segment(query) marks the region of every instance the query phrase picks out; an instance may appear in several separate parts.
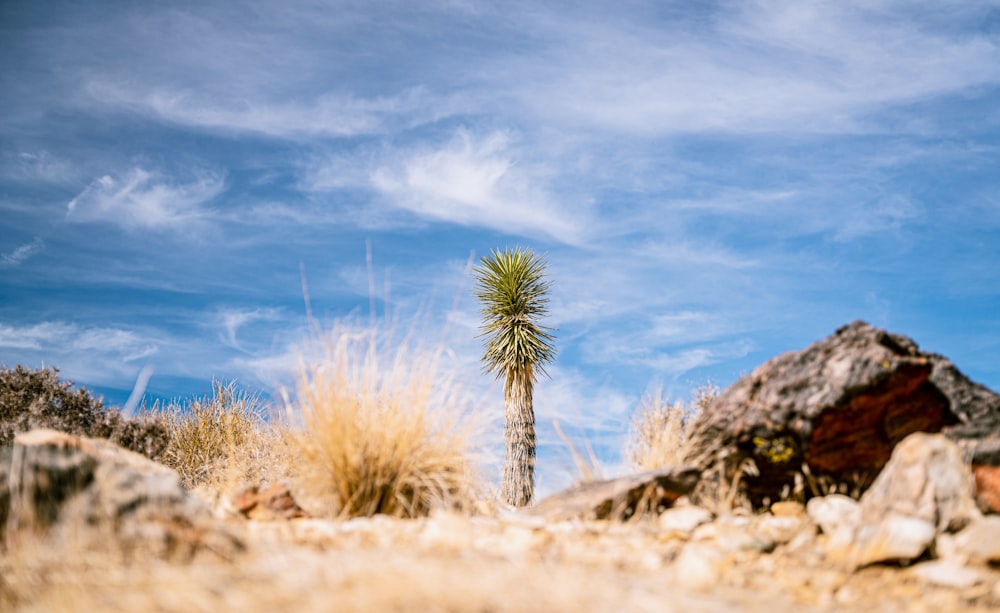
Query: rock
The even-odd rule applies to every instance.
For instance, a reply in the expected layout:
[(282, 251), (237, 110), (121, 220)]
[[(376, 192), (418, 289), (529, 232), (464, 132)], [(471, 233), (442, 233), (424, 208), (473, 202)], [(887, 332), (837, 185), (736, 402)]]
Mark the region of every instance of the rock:
[(951, 540), (948, 554), (957, 559), (971, 563), (1000, 563), (1000, 517), (988, 516), (974, 521)]
[(704, 468), (723, 458), (731, 471), (750, 459), (758, 470), (744, 479), (751, 502), (758, 506), (778, 499), (801, 483), (842, 483), (856, 491), (864, 491), (889, 458), (895, 445), (912, 432), (944, 432), (983, 465), (1000, 466), (1000, 449), (987, 443), (992, 433), (1000, 432), (1000, 395), (968, 380), (944, 357), (922, 352), (912, 340), (857, 321), (803, 350), (773, 357), (723, 392), (701, 412), (692, 428), (700, 434), (701, 457), (706, 457)]
[(994, 466), (977, 464), (973, 464), (973, 468), (975, 483), (977, 501), (982, 511), (989, 513), (1000, 513), (1000, 466)]
[(956, 532), (980, 515), (976, 505), (969, 471), (958, 445), (941, 435), (918, 433), (909, 436), (896, 447), (890, 461), (861, 499), (861, 521), (871, 523), (892, 514), (921, 519), (930, 523), (940, 532)]
[[(911, 561), (923, 555), (938, 534), (956, 532), (980, 517), (975, 505), (969, 474), (957, 444), (939, 434), (914, 433), (896, 447), (890, 460), (858, 504), (856, 512), (843, 498), (826, 497), (823, 503), (810, 500), (811, 514), (831, 537), (827, 555), (855, 567), (886, 561)], [(834, 501), (844, 510), (838, 519), (831, 510)]]
[(9, 500), (5, 539), (8, 547), (26, 538), (55, 534), (90, 535), (97, 541), (116, 540), (125, 547), (147, 546), (167, 557), (188, 557), (203, 548), (227, 556), (241, 549), (241, 542), (213, 526), (207, 506), (184, 489), (176, 472), (103, 439), (92, 439), (50, 430), (34, 430), (15, 437), (8, 479)]
[(688, 543), (681, 551), (672, 567), (674, 581), (679, 585), (695, 590), (703, 590), (715, 587), (719, 584), (723, 566), (726, 558), (725, 554), (709, 544), (701, 543)]
[(679, 497), (689, 494), (697, 483), (700, 472), (690, 467), (676, 467), (667, 469), (650, 471), (615, 479), (585, 482), (548, 497), (535, 505), (520, 512), (530, 516), (543, 517), (550, 522), (575, 518), (592, 519), (627, 519), (637, 514), (656, 513), (672, 506)]
[(853, 540), (855, 530), (860, 523), (861, 511), (858, 501), (840, 494), (833, 494), (810, 499), (806, 506), (807, 513), (811, 520), (819, 526), (823, 533), (827, 535), (832, 546), (845, 546)]
[(912, 561), (922, 556), (935, 539), (936, 531), (933, 524), (922, 519), (897, 515), (890, 515), (873, 524), (863, 524), (857, 527), (853, 542), (845, 548), (832, 548), (827, 551), (828, 558), (846, 563), (852, 568), (857, 568), (880, 562), (897, 561)]
[(810, 536), (815, 535), (816, 527), (804, 514), (797, 516), (784, 516), (762, 515), (754, 517), (754, 532), (763, 541), (771, 542), (777, 545), (784, 545), (791, 542), (804, 533)]
[(713, 543), (720, 550), (733, 553), (750, 551), (764, 553), (772, 551), (777, 544), (774, 540), (756, 530), (752, 518), (740, 516), (721, 516), (714, 522), (700, 526), (695, 531), (692, 537), (692, 541)]
[(695, 529), (702, 525), (712, 521), (714, 516), (712, 512), (700, 507), (693, 506), (676, 507), (665, 510), (658, 518), (659, 528), (668, 533), (678, 533), (686, 537), (690, 535)]
[(806, 506), (799, 502), (790, 500), (786, 501), (779, 501), (772, 504), (770, 510), (773, 516), (778, 517), (798, 517), (803, 518), (807, 516), (806, 511)]
[(934, 560), (918, 564), (910, 570), (910, 574), (929, 584), (956, 589), (967, 589), (981, 583), (988, 581), (989, 577), (979, 569), (971, 568), (962, 565), (953, 560)]
[(232, 497), (231, 504), (243, 517), (255, 520), (286, 520), (309, 517), (308, 513), (301, 508), (294, 499), (288, 487), (279, 483), (275, 483), (262, 490), (260, 485), (253, 485), (239, 492)]

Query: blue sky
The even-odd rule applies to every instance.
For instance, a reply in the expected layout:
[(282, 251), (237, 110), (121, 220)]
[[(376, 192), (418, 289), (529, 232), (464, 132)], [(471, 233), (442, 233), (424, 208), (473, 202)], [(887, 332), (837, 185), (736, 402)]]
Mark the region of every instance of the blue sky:
[[(554, 418), (581, 448), (588, 440), (613, 473), (638, 398), (656, 386), (678, 400), (708, 380), (724, 387), (772, 355), (805, 346), (857, 318), (912, 336), (923, 348), (945, 354), (973, 379), (1000, 390), (1000, 2), (875, 1), (871, 2), (462, 2), (59, 2), (7, 0), (0, 5), (0, 364), (57, 365), (64, 375), (122, 404), (146, 367), (150, 397), (180, 397), (205, 392), (214, 376), (273, 394), (284, 384), (307, 332), (301, 273), (304, 269), (313, 313), (324, 322), (351, 315), (368, 320), (370, 291), (365, 245), (370, 243), (377, 317), (445, 339), (455, 368), (499, 415), (499, 387), (479, 369), (478, 319), (466, 265), (494, 248), (520, 244), (547, 255), (553, 284), (550, 325), (557, 328), (558, 359), (535, 392), (543, 460), (565, 448), (550, 425)], [(540, 488), (553, 488), (567, 472), (556, 459), (539, 465)]]

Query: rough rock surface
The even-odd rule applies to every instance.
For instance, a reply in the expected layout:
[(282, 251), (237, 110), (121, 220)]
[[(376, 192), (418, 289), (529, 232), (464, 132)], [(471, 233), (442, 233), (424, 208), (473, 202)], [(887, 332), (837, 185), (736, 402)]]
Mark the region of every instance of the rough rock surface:
[(813, 498), (807, 502), (807, 514), (826, 536), (831, 547), (839, 547), (848, 546), (853, 540), (855, 531), (861, 520), (861, 510), (858, 501), (846, 496), (838, 494), (831, 494), (826, 496)]
[(688, 467), (675, 467), (666, 469), (650, 471), (615, 479), (585, 482), (539, 501), (536, 505), (523, 511), (526, 515), (544, 518), (548, 520), (559, 520), (575, 518), (594, 519), (626, 519), (638, 513), (657, 512), (670, 507), (680, 497), (691, 493), (697, 483), (700, 473), (695, 469)]
[(913, 433), (896, 447), (889, 462), (855, 508), (844, 498), (810, 500), (811, 513), (829, 536), (827, 556), (854, 567), (866, 566), (873, 563), (898, 560), (909, 561), (921, 557), (935, 541), (938, 535), (957, 532), (979, 518), (980, 514), (975, 505), (969, 471), (956, 444), (940, 434)]
[(205, 547), (227, 556), (241, 548), (238, 542), (213, 526), (207, 506), (184, 489), (175, 471), (104, 440), (76, 436), (52, 430), (34, 430), (16, 435), (8, 470), (5, 539), (8, 546), (21, 539), (56, 532), (61, 537), (87, 535), (101, 539), (112, 539), (127, 547), (151, 546), (158, 554), (188, 556)]
[(246, 518), (256, 520), (288, 520), (309, 517), (308, 513), (302, 509), (294, 499), (288, 487), (277, 482), (265, 488), (258, 485), (251, 486), (239, 492), (232, 497), (231, 502), (236, 511)]
[(995, 564), (1000, 562), (1000, 517), (988, 516), (974, 521), (964, 529), (950, 538), (940, 540), (938, 548), (940, 556), (958, 560), (963, 563), (980, 564), (990, 563)]
[(709, 458), (725, 458), (732, 470), (750, 459), (757, 469), (744, 479), (752, 502), (757, 505), (780, 499), (785, 491), (800, 491), (805, 498), (816, 483), (837, 483), (862, 492), (887, 462), (896, 444), (912, 432), (946, 432), (980, 465), (1000, 466), (1000, 444), (994, 444), (1000, 428), (1000, 395), (968, 380), (943, 356), (921, 352), (912, 340), (857, 321), (803, 350), (784, 354), (769, 360), (725, 390), (700, 415), (695, 425), (705, 443), (718, 447)]
[(977, 464), (973, 464), (977, 501), (984, 512), (995, 513), (1000, 513), (1000, 465), (994, 466)]

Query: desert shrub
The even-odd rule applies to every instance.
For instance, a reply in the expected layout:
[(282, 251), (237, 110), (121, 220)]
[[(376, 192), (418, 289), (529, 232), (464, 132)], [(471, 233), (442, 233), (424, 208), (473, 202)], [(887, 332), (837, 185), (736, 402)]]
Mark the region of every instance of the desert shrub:
[(321, 346), (318, 357), (310, 365), (303, 360), (296, 386), (297, 396), (293, 411), (301, 423), (289, 438), (298, 457), (303, 481), (311, 496), (329, 502), (332, 511), (343, 517), (368, 516), (379, 514), (406, 517), (425, 515), (434, 507), (460, 507), (472, 501), (474, 486), (469, 452), (470, 430), (458, 428), (456, 413), (461, 403), (454, 380), (438, 371), (440, 352), (409, 352), (405, 345), (391, 349), (387, 340), (377, 342), (369, 333), (353, 334), (343, 327), (335, 329)]
[(695, 390), (690, 403), (679, 402), (671, 403), (666, 401), (659, 391), (644, 397), (633, 418), (626, 455), (634, 467), (640, 470), (648, 470), (684, 464), (692, 462), (693, 445), (699, 434), (693, 431), (694, 418), (718, 395), (718, 389), (708, 384)]
[(166, 426), (168, 433), (168, 442), (162, 461), (178, 472), (186, 486), (193, 487), (209, 484), (217, 487), (267, 480), (261, 473), (266, 467), (263, 461), (270, 460), (269, 447), (280, 445), (281, 439), (267, 423), (258, 395), (241, 390), (234, 381), (229, 383), (213, 382), (212, 394), (185, 401), (154, 407), (153, 411)]
[(166, 446), (167, 439), (165, 426), (147, 415), (136, 419), (127, 419), (116, 408), (105, 409), (102, 399), (93, 397), (85, 388), (75, 388), (73, 382), (60, 380), (57, 368), (29, 369), (19, 365), (13, 368), (0, 367), (0, 447), (12, 444), (15, 434), (37, 428), (51, 428), (72, 434), (108, 439), (126, 448), (143, 454), (153, 459), (158, 459)]
[(12, 369), (0, 368), (0, 445), (10, 444), (15, 434), (37, 428), (50, 428), (81, 435), (86, 434), (102, 422), (104, 410), (102, 400), (93, 397), (85, 388), (74, 389), (72, 382), (61, 381), (55, 368), (32, 370), (19, 365)]
[(722, 454), (715, 433), (698, 423), (697, 416), (718, 396), (719, 388), (706, 384), (694, 391), (690, 402), (667, 403), (658, 392), (644, 397), (633, 419), (626, 455), (636, 469), (645, 470), (683, 465), (698, 466), (702, 471), (698, 485), (690, 497), (693, 502), (718, 514), (749, 512), (751, 508), (742, 483), (743, 473), (752, 473), (754, 466), (745, 464), (734, 465)]

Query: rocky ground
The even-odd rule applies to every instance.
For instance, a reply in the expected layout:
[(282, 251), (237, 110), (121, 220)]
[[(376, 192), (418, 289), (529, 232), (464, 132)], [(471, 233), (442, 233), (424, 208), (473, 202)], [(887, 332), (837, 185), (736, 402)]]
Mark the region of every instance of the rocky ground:
[(69, 544), (34, 546), (4, 559), (3, 609), (31, 611), (374, 611), (768, 611), (987, 611), (1000, 607), (1000, 573), (986, 566), (942, 565), (936, 561), (872, 566), (853, 571), (826, 560), (821, 552), (826, 538), (800, 509), (785, 510), (791, 515), (714, 518), (696, 507), (680, 507), (660, 518), (618, 523), (603, 521), (549, 521), (512, 516), (484, 518), (442, 513), (422, 520), (370, 519), (225, 522), (223, 528), (247, 547), (241, 552), (206, 547), (189, 560), (129, 554), (99, 546), (76, 548)]

